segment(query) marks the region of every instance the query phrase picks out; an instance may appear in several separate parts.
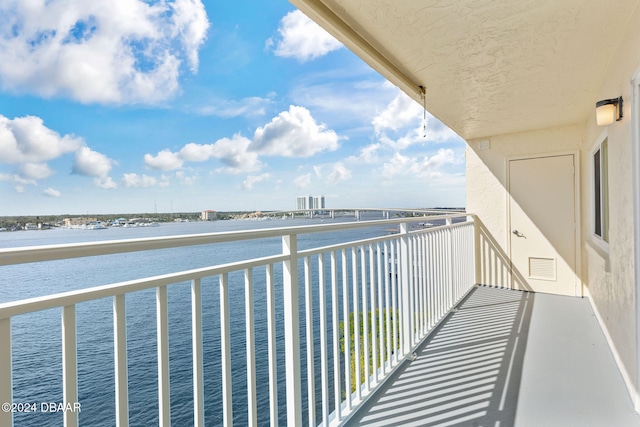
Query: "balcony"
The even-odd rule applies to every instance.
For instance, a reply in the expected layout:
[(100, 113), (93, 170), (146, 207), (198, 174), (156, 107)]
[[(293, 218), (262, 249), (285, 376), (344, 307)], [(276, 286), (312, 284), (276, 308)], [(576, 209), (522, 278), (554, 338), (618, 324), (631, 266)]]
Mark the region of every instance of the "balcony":
[[(82, 403), (82, 411), (66, 410), (56, 414), (0, 412), (0, 425), (82, 424), (127, 426), (141, 424), (212, 425), (387, 425), (412, 422), (421, 425), (470, 421), (530, 425), (530, 420), (547, 418), (546, 426), (569, 418), (585, 426), (599, 416), (621, 421), (606, 425), (640, 425), (587, 300), (474, 286), (486, 252), (472, 215), (458, 213), (426, 217), (413, 217), (219, 233), (0, 249), (0, 268), (48, 261), (117, 256), (120, 263), (127, 263), (128, 254), (148, 251), (148, 258), (174, 248), (205, 247), (212, 251), (228, 243), (269, 241), (278, 250), (268, 255), (100, 285), (0, 304), (0, 402), (27, 403), (17, 386), (24, 383), (26, 365), (16, 344), (30, 333), (21, 318), (54, 311), (61, 319), (55, 343), (61, 351), (48, 356), (61, 367), (58, 377), (35, 376), (59, 388), (59, 404)], [(142, 404), (136, 387), (155, 380), (153, 400)], [(355, 230), (374, 230), (366, 237), (349, 241), (340, 238)], [(96, 388), (100, 394), (104, 411), (94, 411)], [(94, 382), (88, 381), (94, 368), (102, 372)], [(190, 332), (176, 334), (175, 324), (181, 324)], [(143, 354), (145, 363), (133, 363), (136, 354)], [(145, 327), (154, 333), (139, 337)]]

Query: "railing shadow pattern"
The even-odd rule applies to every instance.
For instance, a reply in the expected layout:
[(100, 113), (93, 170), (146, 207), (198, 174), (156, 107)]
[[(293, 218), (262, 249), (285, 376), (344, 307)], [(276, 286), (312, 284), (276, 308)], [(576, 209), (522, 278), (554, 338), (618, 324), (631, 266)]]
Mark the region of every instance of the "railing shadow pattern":
[(418, 349), (416, 359), (406, 363), (351, 419), (348, 425), (372, 426), (510, 426), (514, 425), (522, 367), (534, 297), (534, 293), (479, 286), (475, 288), (461, 304), (434, 331)]

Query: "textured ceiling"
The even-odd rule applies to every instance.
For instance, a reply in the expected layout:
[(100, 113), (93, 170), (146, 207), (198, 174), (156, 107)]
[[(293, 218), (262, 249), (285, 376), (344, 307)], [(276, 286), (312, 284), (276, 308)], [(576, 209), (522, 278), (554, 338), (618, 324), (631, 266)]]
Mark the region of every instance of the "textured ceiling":
[(299, 8), (353, 50), (378, 71), (418, 101), (420, 96), (416, 86), (425, 85), (427, 94), (427, 109), (464, 138), (469, 139), (584, 122), (593, 113), (599, 90), (614, 50), (622, 38), (639, 0), (621, 0), (614, 2), (598, 0), (520, 0), (514, 1), (474, 0), (290, 0)]

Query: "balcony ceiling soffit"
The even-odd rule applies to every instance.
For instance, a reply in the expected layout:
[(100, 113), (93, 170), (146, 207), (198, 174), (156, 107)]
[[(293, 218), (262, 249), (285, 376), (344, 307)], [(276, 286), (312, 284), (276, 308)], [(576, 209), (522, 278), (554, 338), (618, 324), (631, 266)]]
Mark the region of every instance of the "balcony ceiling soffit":
[[(584, 122), (591, 113), (614, 51), (626, 31), (639, 0), (623, 0), (613, 3), (596, 0), (524, 0), (505, 2), (484, 0), (290, 0), (299, 8), (367, 61), (378, 71), (420, 102), (419, 92), (398, 80), (389, 69), (388, 62), (415, 83), (425, 85), (427, 89), (427, 109), (464, 138), (469, 139)], [(387, 61), (373, 60), (362, 52), (362, 44), (356, 40), (360, 36)], [(340, 29), (340, 19), (349, 28), (348, 32)]]

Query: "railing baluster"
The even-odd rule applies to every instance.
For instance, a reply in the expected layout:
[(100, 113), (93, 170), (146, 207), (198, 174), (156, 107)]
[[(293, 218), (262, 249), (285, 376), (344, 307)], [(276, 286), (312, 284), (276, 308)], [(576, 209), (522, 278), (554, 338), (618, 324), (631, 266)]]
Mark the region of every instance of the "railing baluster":
[(446, 306), (447, 292), (442, 275), (443, 268), (442, 263), (442, 255), (443, 251), (442, 242), (442, 234), (439, 229), (436, 233), (436, 246), (435, 250), (437, 262), (436, 267), (436, 271), (437, 279), (436, 281), (439, 294), (439, 302), (437, 314), (436, 318), (440, 319)]
[(361, 387), (361, 382), (362, 370), (360, 356), (361, 351), (360, 336), (360, 318), (359, 309), (360, 299), (359, 294), (358, 273), (357, 262), (358, 258), (357, 253), (357, 248), (355, 245), (352, 249), (352, 287), (353, 297), (354, 337), (354, 352), (356, 396), (358, 402), (359, 404), (362, 398)]
[(408, 223), (400, 223), (400, 257), (401, 261), (400, 270), (401, 295), (402, 333), (403, 342), (402, 351), (402, 357), (406, 356), (411, 351), (412, 337), (412, 320), (410, 292), (410, 271), (409, 252)]
[(447, 226), (448, 226), (446, 234), (446, 250), (445, 255), (447, 262), (447, 266), (446, 272), (448, 276), (448, 280), (450, 283), (451, 295), (450, 299), (448, 303), (448, 307), (452, 307), (455, 302), (455, 283), (454, 278), (452, 254), (453, 246), (453, 237), (452, 222), (451, 218), (447, 218), (446, 221)]
[(304, 262), (305, 305), (306, 328), (307, 360), (307, 368), (308, 418), (309, 426), (312, 427), (316, 425), (315, 403), (316, 405), (315, 392), (314, 345), (313, 322), (313, 307), (310, 257), (305, 257)]
[(345, 405), (346, 413), (350, 412), (352, 408), (352, 404), (351, 377), (350, 373), (351, 365), (351, 350), (350, 327), (349, 280), (348, 279), (348, 263), (347, 250), (346, 248), (342, 250), (342, 272), (343, 294), (343, 328), (345, 366), (344, 370), (345, 380)]
[(302, 407), (300, 374), (301, 370), (300, 349), (299, 302), (297, 258), (297, 236), (293, 234), (282, 236), (283, 255), (287, 255), (288, 259), (283, 262), (283, 292), (285, 341), (286, 383), (287, 421), (288, 427), (296, 427), (302, 425)]
[[(10, 403), (13, 401), (12, 390), (12, 361), (11, 318), (4, 318), (0, 320), (0, 342), (4, 344), (0, 348), (0, 403)], [(0, 411), (0, 425), (11, 427), (13, 426), (13, 419), (12, 412), (8, 411)]]
[(157, 334), (158, 372), (159, 419), (159, 426), (170, 426), (170, 397), (169, 348), (168, 317), (168, 309), (167, 286), (156, 287)]
[(193, 375), (194, 411), (194, 427), (204, 427), (204, 396), (203, 373), (203, 347), (202, 324), (201, 282), (199, 278), (197, 279), (192, 280), (191, 289), (192, 317), (192, 341)]
[[(367, 377), (372, 377), (374, 384), (377, 384), (378, 375), (377, 370), (378, 362), (377, 358), (378, 354), (378, 333), (377, 329), (376, 302), (375, 264), (374, 263), (374, 252), (373, 245), (371, 243), (368, 247), (369, 251), (369, 275), (370, 297), (370, 303), (371, 335), (371, 359), (372, 357), (371, 369), (373, 370), (372, 375), (367, 372)], [(367, 324), (368, 322), (369, 316), (367, 319)]]
[(278, 427), (278, 410), (277, 387), (277, 364), (276, 341), (275, 318), (274, 274), (273, 268), (273, 264), (268, 264), (266, 269), (267, 311), (268, 345), (269, 380), (270, 412), (270, 427)]
[(438, 296), (435, 273), (435, 261), (434, 234), (430, 232), (428, 236), (427, 248), (429, 260), (428, 264), (429, 296), (429, 329), (432, 329), (435, 325), (436, 314), (437, 310)]
[(386, 334), (387, 340), (386, 345), (387, 363), (385, 363), (385, 374), (390, 371), (392, 359), (392, 342), (391, 338), (392, 330), (391, 318), (393, 311), (393, 307), (391, 304), (390, 273), (389, 265), (391, 258), (390, 256), (389, 245), (387, 241), (385, 241), (383, 246), (384, 250), (384, 264), (385, 286), (386, 326)]
[(364, 389), (365, 393), (368, 393), (370, 389), (370, 340), (368, 304), (367, 280), (366, 271), (367, 264), (366, 263), (366, 246), (359, 246), (360, 254), (360, 258), (361, 274), (360, 281), (362, 289), (362, 305), (363, 337), (363, 352), (364, 365), (363, 369), (364, 373)]
[(257, 426), (257, 385), (255, 359), (255, 343), (254, 320), (253, 278), (251, 269), (245, 269), (245, 324), (246, 340), (247, 374), (247, 390), (248, 420), (249, 426)]
[(413, 235), (410, 239), (410, 245), (409, 247), (410, 251), (411, 269), (412, 273), (411, 278), (411, 299), (412, 317), (411, 315), (412, 323), (412, 348), (419, 339), (419, 268), (417, 255), (417, 237)]
[[(62, 313), (62, 356), (63, 378), (63, 400), (65, 404), (73, 404), (78, 402), (77, 370), (76, 320), (76, 316), (75, 305), (63, 306)], [(75, 411), (64, 411), (64, 427), (78, 427), (78, 413)]]
[(378, 334), (378, 350), (379, 362), (378, 367), (380, 372), (376, 371), (375, 381), (379, 382), (381, 378), (380, 375), (384, 376), (384, 366), (385, 362), (384, 358), (385, 350), (384, 341), (385, 343), (384, 318), (383, 293), (383, 281), (382, 276), (383, 272), (383, 268), (381, 264), (382, 257), (380, 244), (379, 241), (376, 245), (377, 254), (376, 258), (377, 272), (377, 285), (378, 307), (378, 326), (377, 330)]
[[(340, 378), (341, 374), (340, 359), (339, 310), (339, 303), (337, 269), (337, 255), (336, 251), (331, 251), (331, 274), (332, 296), (332, 321), (333, 343), (333, 359), (334, 365), (333, 369), (334, 383), (334, 409), (337, 420), (341, 420), (341, 383)], [(328, 423), (327, 419), (324, 424)]]
[(328, 360), (327, 337), (326, 301), (326, 290), (324, 268), (325, 270), (324, 254), (318, 254), (318, 270), (319, 292), (320, 331), (321, 363), (321, 379), (322, 401), (322, 422), (327, 424), (329, 415)]
[(224, 273), (220, 275), (220, 310), (221, 356), (222, 384), (223, 422), (224, 426), (229, 427), (233, 425), (232, 398), (231, 363), (230, 336), (229, 304), (228, 291), (228, 274)]
[(114, 316), (114, 357), (115, 379), (116, 427), (127, 427), (129, 423), (128, 404), (128, 378), (127, 355), (126, 313), (125, 298), (125, 294), (114, 296), (113, 306)]
[(392, 304), (393, 314), (392, 321), (393, 359), (393, 366), (399, 361), (398, 355), (401, 342), (401, 337), (399, 336), (398, 325), (400, 316), (400, 312), (398, 302), (398, 285), (396, 265), (396, 242), (390, 242), (391, 264), (391, 278), (392, 300)]
[(418, 237), (419, 259), (419, 278), (420, 276), (419, 284), (419, 299), (420, 321), (419, 327), (420, 333), (420, 339), (425, 335), (427, 330), (426, 327), (426, 271), (425, 273), (426, 261), (424, 246), (425, 237), (424, 234)]

